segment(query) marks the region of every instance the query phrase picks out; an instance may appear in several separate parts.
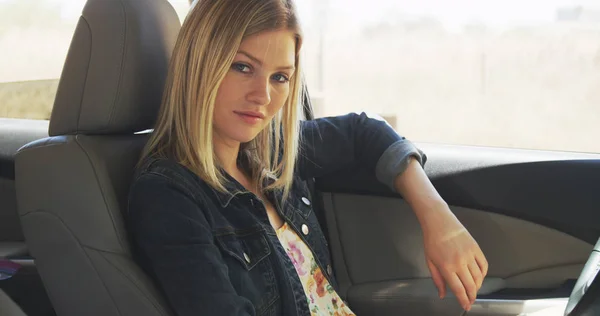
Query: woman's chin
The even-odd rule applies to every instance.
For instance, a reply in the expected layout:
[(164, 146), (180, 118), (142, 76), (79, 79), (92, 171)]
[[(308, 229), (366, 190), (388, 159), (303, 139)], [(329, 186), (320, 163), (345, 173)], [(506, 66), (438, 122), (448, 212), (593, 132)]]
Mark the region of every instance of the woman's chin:
[(257, 135), (252, 134), (248, 134), (246, 135), (238, 135), (238, 137), (236, 137), (236, 140), (241, 143), (246, 143), (250, 142), (255, 139)]
[(218, 141), (223, 141), (226, 143), (236, 142), (237, 143), (247, 143), (253, 140), (259, 133), (252, 131), (245, 131), (237, 130), (231, 131), (215, 129), (214, 132), (217, 137)]

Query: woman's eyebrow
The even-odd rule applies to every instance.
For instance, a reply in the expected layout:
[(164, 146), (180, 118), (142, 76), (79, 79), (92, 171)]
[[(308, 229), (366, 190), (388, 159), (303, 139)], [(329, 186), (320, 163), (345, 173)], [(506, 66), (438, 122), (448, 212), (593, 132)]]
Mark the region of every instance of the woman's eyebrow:
[[(262, 67), (263, 66), (263, 62), (259, 59), (246, 52), (242, 50), (239, 50), (238, 53), (241, 54), (245, 55), (246, 57), (250, 59), (257, 64)], [(289, 66), (284, 66), (276, 68), (279, 70), (295, 70), (295, 67), (292, 65), (287, 65)]]

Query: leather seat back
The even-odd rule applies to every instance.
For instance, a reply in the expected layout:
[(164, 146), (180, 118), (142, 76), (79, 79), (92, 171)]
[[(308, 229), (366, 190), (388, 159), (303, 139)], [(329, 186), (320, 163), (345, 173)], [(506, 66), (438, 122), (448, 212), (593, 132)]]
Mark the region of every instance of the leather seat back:
[(20, 149), (15, 160), (18, 209), (26, 241), (58, 316), (171, 315), (159, 291), (133, 260), (122, 217), (133, 172), (141, 151), (147, 140), (147, 134), (137, 132), (152, 128), (159, 108), (169, 60), (180, 26), (176, 12), (166, 0), (88, 0), (75, 31), (60, 81), (49, 127), (50, 137), (33, 142)]

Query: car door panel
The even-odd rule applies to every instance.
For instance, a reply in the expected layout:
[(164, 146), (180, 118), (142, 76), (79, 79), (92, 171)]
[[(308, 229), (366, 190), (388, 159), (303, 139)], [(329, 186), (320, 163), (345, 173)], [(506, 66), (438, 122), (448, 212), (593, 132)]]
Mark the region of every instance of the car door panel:
[(29, 142), (36, 139), (47, 137), (48, 121), (12, 119), (0, 118), (0, 257), (8, 257), (21, 256), (26, 254), (23, 234), (19, 222), (17, 210), (15, 186), (14, 181), (15, 176), (14, 171), (14, 155), (19, 148)]
[[(600, 232), (599, 212), (595, 211), (599, 201), (595, 192), (600, 192), (600, 155), (563, 153), (426, 144), (419, 146), (429, 155), (425, 171), (453, 211), (481, 246), (489, 262), (489, 273), (479, 294), (479, 300), (468, 315), (516, 315), (524, 311), (533, 312), (563, 304), (589, 255)], [(422, 234), (418, 221), (407, 203), (389, 189), (379, 183), (363, 169), (351, 174), (347, 173), (319, 179), (317, 183), (325, 215), (335, 270), (343, 296), (360, 315), (396, 315), (400, 312), (428, 315), (461, 315), (460, 307), (454, 299), (439, 300), (424, 258)]]
[[(16, 205), (16, 195), (14, 183), (14, 176), (3, 174), (0, 180), (0, 253), (3, 252), (1, 244), (5, 242), (15, 242), (24, 240), (20, 225), (14, 225), (19, 223)], [(5, 169), (10, 169), (12, 166), (12, 162), (8, 160), (0, 160), (0, 168)]]
[(11, 297), (20, 306), (27, 315), (54, 315), (52, 308), (36, 268), (34, 260), (29, 255), (23, 235), (17, 210), (16, 195), (15, 190), (14, 155), (20, 147), (34, 140), (47, 137), (48, 121), (0, 118), (0, 259), (9, 259), (21, 266), (17, 274), (10, 279), (0, 280), (0, 291)]
[[(419, 147), (425, 151), (428, 156), (425, 170), (439, 192), (450, 205), (468, 207), (520, 218), (562, 231), (588, 242), (594, 244), (600, 234), (600, 212), (596, 212), (600, 199), (599, 191), (600, 187), (600, 154), (571, 153), (446, 145), (420, 144)], [(319, 179), (317, 187), (320, 191), (400, 197), (375, 179), (372, 171), (358, 169), (352, 173), (343, 172)]]
[[(334, 219), (341, 245), (351, 282), (361, 284), (367, 282), (412, 278), (425, 278), (430, 276), (424, 259), (422, 234), (419, 223), (407, 203), (399, 199), (341, 194), (325, 194), (324, 199), (331, 199), (327, 205), (332, 208)], [(509, 287), (511, 279), (522, 287), (528, 273), (535, 273), (540, 269), (571, 270), (564, 268), (576, 264), (583, 264), (587, 260), (593, 245), (561, 232), (533, 223), (499, 214), (452, 206), (452, 210), (478, 242), (490, 263), (489, 275), (506, 279)], [(541, 285), (530, 284), (535, 287), (561, 284), (565, 279), (555, 281), (539, 280), (534, 282), (545, 282)]]

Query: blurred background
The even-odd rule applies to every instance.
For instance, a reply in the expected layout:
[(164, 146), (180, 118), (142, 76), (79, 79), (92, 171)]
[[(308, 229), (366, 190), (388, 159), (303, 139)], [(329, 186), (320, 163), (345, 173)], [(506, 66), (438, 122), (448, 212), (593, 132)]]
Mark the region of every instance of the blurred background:
[[(401, 134), (414, 141), (483, 146), (587, 152), (600, 153), (600, 0), (296, 0), (301, 15), (305, 36), (303, 55), (307, 80), (317, 117), (364, 111), (381, 115)], [(50, 114), (59, 78), (72, 35), (85, 0), (0, 0), (0, 117), (47, 120)], [(189, 5), (187, 0), (170, 0), (183, 22)]]

